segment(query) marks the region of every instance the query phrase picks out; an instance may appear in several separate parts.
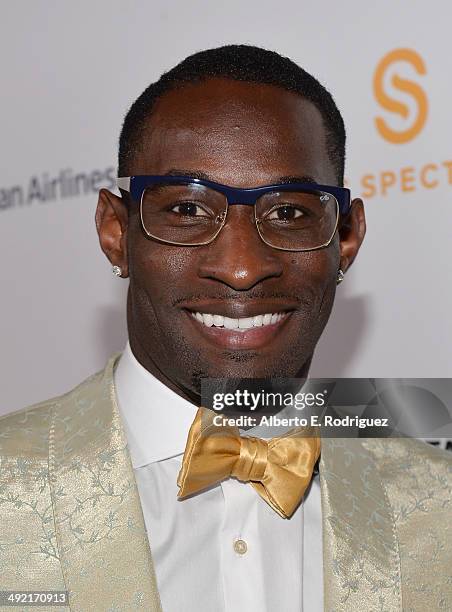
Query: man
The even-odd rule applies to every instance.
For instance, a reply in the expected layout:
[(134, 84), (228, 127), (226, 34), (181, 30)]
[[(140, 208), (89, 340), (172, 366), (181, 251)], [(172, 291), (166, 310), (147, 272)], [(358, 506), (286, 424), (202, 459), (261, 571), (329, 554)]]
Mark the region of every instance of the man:
[[(200, 430), (207, 411), (198, 411), (203, 377), (307, 377), (316, 344), (328, 320), (338, 285), (357, 255), (366, 230), (362, 200), (350, 201), (343, 185), (345, 134), (342, 118), (330, 94), (310, 75), (279, 54), (248, 46), (228, 46), (192, 55), (149, 87), (132, 106), (123, 124), (119, 150), (120, 197), (101, 189), (95, 218), (101, 246), (118, 276), (129, 278), (128, 315), (129, 344), (121, 356), (114, 355), (103, 370), (66, 395), (4, 417), (1, 422), (2, 469), (0, 545), (1, 589), (69, 590), (71, 610), (268, 611), (446, 610), (452, 608), (451, 463), (447, 454), (415, 440), (323, 439), (318, 475), (314, 468), (320, 448), (300, 438), (294, 469), (306, 460), (306, 473), (274, 489), (267, 476), (277, 463), (270, 458), (276, 447), (261, 431), (231, 432), (227, 455), (202, 448)], [(232, 463), (228, 474), (221, 472), (221, 460)]]

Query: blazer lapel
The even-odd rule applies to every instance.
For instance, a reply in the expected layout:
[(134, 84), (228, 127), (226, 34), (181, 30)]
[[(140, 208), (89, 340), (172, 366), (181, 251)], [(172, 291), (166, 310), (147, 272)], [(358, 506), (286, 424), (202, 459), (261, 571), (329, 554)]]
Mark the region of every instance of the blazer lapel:
[(322, 501), (325, 612), (354, 612), (358, 610), (381, 610), (385, 612), (402, 611), (401, 597), (400, 557), (391, 509), (374, 460), (359, 439), (346, 438), (342, 439), (324, 438), (322, 442), (322, 452), (319, 472), (320, 476)]
[(56, 530), (66, 587), (69, 591), (70, 609), (82, 612), (90, 610), (121, 611), (138, 610), (161, 611), (161, 607), (153, 564), (136, 483), (118, 408), (113, 383), (113, 369), (119, 355), (115, 355), (108, 363), (104, 371), (90, 378), (73, 391), (60, 399), (55, 409), (49, 444), (49, 459)]

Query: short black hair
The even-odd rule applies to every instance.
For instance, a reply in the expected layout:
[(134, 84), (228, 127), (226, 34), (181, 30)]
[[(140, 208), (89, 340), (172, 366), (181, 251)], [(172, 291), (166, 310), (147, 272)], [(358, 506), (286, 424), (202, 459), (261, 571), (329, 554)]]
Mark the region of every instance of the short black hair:
[(298, 94), (315, 105), (322, 116), (326, 133), (326, 142), (327, 152), (335, 170), (339, 186), (343, 186), (345, 157), (345, 129), (342, 117), (330, 93), (311, 75), (290, 59), (272, 51), (249, 45), (228, 45), (195, 53), (161, 76), (159, 80), (149, 85), (131, 106), (125, 118), (119, 139), (118, 176), (127, 176), (133, 173), (132, 165), (145, 123), (149, 118), (156, 100), (169, 91), (210, 78), (222, 78), (253, 83), (273, 85)]

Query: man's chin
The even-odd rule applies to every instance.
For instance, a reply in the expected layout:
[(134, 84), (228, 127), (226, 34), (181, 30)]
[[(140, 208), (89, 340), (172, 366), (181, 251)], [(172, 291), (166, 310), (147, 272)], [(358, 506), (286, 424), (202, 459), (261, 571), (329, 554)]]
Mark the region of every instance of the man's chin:
[(287, 358), (281, 356), (280, 360), (275, 360), (275, 363), (266, 361), (262, 363), (262, 355), (255, 351), (240, 351), (235, 352), (231, 351), (221, 355), (223, 359), (217, 359), (216, 364), (208, 363), (203, 364), (191, 373), (190, 382), (190, 388), (197, 394), (201, 396), (202, 380), (207, 378), (222, 379), (264, 379), (287, 378), (306, 377), (308, 372), (311, 358), (301, 357), (297, 364), (304, 363), (306, 366), (298, 367), (287, 363)]

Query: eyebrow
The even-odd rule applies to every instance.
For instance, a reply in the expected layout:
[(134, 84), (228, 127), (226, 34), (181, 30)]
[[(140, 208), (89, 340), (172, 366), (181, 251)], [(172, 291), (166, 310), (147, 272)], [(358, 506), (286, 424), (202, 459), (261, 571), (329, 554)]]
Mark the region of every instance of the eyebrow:
[[(218, 183), (209, 175), (201, 171), (195, 170), (177, 169), (173, 168), (166, 172), (164, 176), (186, 176), (190, 178), (194, 178)], [(311, 175), (288, 175), (286, 176), (277, 177), (271, 184), (307, 183), (318, 184), (318, 183)]]

